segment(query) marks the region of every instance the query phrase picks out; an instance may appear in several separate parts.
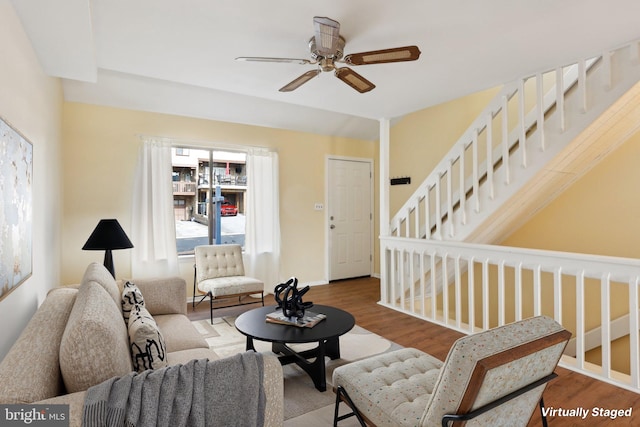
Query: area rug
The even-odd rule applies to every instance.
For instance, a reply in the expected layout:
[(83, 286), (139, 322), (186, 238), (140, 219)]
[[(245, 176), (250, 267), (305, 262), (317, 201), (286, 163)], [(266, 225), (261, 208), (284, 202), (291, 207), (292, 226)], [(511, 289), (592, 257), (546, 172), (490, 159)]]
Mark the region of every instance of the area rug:
[[(294, 421), (309, 417), (313, 418), (326, 417), (328, 413), (332, 414), (335, 396), (331, 389), (331, 382), (333, 370), (338, 366), (378, 354), (398, 349), (402, 347), (384, 338), (356, 325), (351, 331), (340, 337), (341, 358), (334, 360), (326, 359), (327, 375), (327, 392), (319, 392), (314, 386), (312, 381), (304, 371), (294, 364), (283, 366), (284, 380), (284, 410), (285, 420), (290, 420), (284, 425), (294, 425)], [(245, 351), (246, 337), (238, 332), (234, 325), (235, 317), (214, 318), (212, 325), (208, 319), (192, 322), (208, 343), (211, 349), (221, 358), (230, 356)], [(257, 351), (270, 352), (272, 347), (270, 343), (253, 340)], [(297, 344), (290, 346), (298, 352), (313, 347), (318, 344)]]

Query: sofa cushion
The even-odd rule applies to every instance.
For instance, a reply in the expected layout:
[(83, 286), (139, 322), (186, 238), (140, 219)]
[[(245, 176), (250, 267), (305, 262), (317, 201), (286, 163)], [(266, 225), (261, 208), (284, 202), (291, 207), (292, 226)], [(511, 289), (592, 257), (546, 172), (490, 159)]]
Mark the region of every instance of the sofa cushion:
[(404, 348), (340, 366), (334, 370), (332, 381), (335, 386), (342, 386), (347, 392), (355, 405), (365, 417), (376, 421), (377, 425), (400, 425), (399, 420), (403, 420), (402, 425), (418, 425), (435, 387), (443, 363), (434, 357), (414, 348)]
[(191, 360), (196, 359), (207, 359), (211, 361), (220, 359), (220, 357), (212, 350), (208, 348), (192, 348), (194, 349), (189, 349), (172, 352), (167, 353), (168, 365), (172, 366), (180, 364), (185, 364)]
[(259, 293), (263, 292), (264, 288), (264, 283), (257, 279), (246, 276), (228, 276), (226, 277), (222, 277), (206, 279), (198, 283), (198, 290), (204, 294), (211, 292), (214, 298), (218, 298), (226, 296), (252, 292)]
[(116, 305), (118, 309), (120, 309), (121, 303), (121, 292), (115, 280), (111, 274), (102, 264), (93, 261), (87, 268), (81, 282), (81, 286), (86, 283), (92, 281), (97, 283), (104, 288), (111, 297)]
[(78, 293), (77, 289), (57, 288), (49, 292), (43, 303), (35, 313), (15, 343), (0, 364), (0, 402), (4, 404), (25, 404), (57, 396), (63, 392), (62, 379), (60, 374), (58, 357), (61, 337)]
[(187, 314), (187, 295), (186, 291), (187, 287), (184, 279), (177, 277), (168, 277), (164, 278), (142, 279), (136, 279), (135, 283), (145, 297), (145, 306), (154, 317), (160, 314)]
[(201, 334), (199, 333), (186, 316), (177, 314), (168, 314), (164, 315), (155, 315), (154, 319), (163, 335), (168, 352), (173, 352), (187, 349), (198, 348), (209, 348), (208, 344)]
[(139, 288), (133, 283), (129, 281), (126, 281), (123, 286), (122, 296), (121, 303), (122, 312), (124, 320), (127, 325), (129, 324), (129, 317), (131, 312), (135, 306), (145, 306), (144, 298)]
[(157, 369), (167, 367), (166, 348), (163, 337), (156, 323), (151, 315), (145, 307), (140, 305), (136, 305), (131, 312), (129, 320), (128, 329), (129, 338), (133, 367), (138, 373), (150, 369)]
[(80, 286), (76, 300), (68, 320), (60, 345), (60, 367), (65, 385), (68, 392), (83, 391), (90, 387), (114, 376), (120, 376), (132, 371), (132, 364), (129, 351), (127, 329), (123, 321), (121, 311), (102, 285), (94, 281), (87, 281)]

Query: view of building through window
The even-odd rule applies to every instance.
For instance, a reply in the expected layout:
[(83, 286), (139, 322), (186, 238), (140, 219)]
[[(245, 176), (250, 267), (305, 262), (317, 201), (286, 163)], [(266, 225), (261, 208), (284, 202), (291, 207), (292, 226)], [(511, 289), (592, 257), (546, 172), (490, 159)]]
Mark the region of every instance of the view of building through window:
[(172, 152), (172, 169), (173, 201), (178, 255), (191, 254), (196, 245), (216, 244), (215, 229), (215, 207), (213, 203), (217, 185), (219, 186), (223, 200), (218, 203), (221, 214), (221, 243), (236, 243), (244, 246), (245, 232), (245, 204), (247, 187), (246, 174), (246, 154), (237, 152), (179, 147), (173, 147)]

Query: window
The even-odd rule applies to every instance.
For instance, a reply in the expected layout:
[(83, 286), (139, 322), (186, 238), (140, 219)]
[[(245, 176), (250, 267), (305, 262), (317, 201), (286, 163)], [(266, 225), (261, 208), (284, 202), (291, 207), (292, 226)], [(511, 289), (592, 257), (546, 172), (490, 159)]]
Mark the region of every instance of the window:
[(216, 243), (215, 228), (215, 207), (214, 200), (217, 187), (220, 187), (221, 199), (217, 205), (219, 210), (224, 205), (220, 219), (220, 244), (236, 243), (244, 246), (245, 234), (245, 211), (247, 186), (246, 181), (246, 154), (230, 151), (174, 147), (172, 155), (172, 169), (173, 193), (177, 251), (179, 255), (192, 254), (195, 246)]

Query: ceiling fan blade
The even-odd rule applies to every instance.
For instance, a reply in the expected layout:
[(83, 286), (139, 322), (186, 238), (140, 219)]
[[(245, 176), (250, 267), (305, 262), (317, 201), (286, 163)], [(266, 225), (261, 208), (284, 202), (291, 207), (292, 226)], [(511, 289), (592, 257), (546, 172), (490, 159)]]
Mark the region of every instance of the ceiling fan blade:
[(362, 76), (351, 69), (347, 67), (343, 67), (335, 70), (335, 76), (337, 77), (351, 87), (361, 93), (364, 93), (370, 91), (375, 88), (375, 85), (366, 79)]
[(339, 44), (340, 35), (339, 37), (340, 23), (327, 17), (316, 17), (313, 18), (315, 31), (315, 40), (317, 49), (320, 54), (324, 56), (329, 55), (333, 55), (336, 51)]
[(421, 53), (417, 46), (407, 46), (396, 48), (372, 51), (346, 55), (342, 61), (351, 65), (363, 65), (384, 63), (410, 61), (413, 61), (418, 59)]
[(315, 63), (307, 59), (285, 58), (263, 57), (238, 57), (234, 59), (238, 61), (259, 62), (265, 62), (288, 63), (293, 63), (305, 65), (307, 64), (311, 64)]
[(316, 70), (312, 70), (305, 73), (300, 76), (286, 85), (279, 89), (280, 92), (288, 92), (292, 91), (296, 89), (305, 83), (318, 75), (321, 71), (317, 69)]

